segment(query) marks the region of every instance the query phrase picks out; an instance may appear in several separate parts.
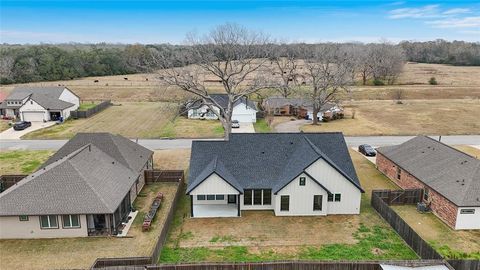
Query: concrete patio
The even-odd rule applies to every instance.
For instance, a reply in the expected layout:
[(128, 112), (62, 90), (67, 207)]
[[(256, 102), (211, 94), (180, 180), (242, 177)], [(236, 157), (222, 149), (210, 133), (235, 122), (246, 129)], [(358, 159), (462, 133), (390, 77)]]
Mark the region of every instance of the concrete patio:
[(193, 205), (194, 218), (198, 218), (219, 217), (237, 217), (238, 215), (238, 208), (237, 204), (202, 204), (200, 205)]

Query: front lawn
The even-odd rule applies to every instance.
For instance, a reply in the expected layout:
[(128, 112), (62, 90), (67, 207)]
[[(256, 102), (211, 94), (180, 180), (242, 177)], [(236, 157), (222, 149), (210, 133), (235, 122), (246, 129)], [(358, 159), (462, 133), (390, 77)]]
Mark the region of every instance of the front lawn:
[(215, 261), (225, 261), (234, 262), (297, 259), (306, 260), (335, 260), (344, 259), (348, 260), (387, 259), (417, 259), (416, 255), (378, 214), (373, 209), (370, 205), (370, 190), (390, 188), (395, 187), (392, 183), (376, 170), (373, 164), (354, 151), (350, 151), (361, 183), (368, 193), (362, 195), (361, 215), (332, 215), (324, 217), (277, 217), (270, 211), (242, 211), (242, 218), (217, 218), (193, 219), (189, 218), (190, 206), (190, 200), (188, 196), (182, 196), (169, 235), (166, 246), (161, 255), (160, 262), (165, 263)]
[(271, 127), (270, 127), (265, 119), (257, 119), (257, 122), (252, 124), (254, 125), (254, 128), (256, 133), (267, 133), (272, 132), (272, 131)]
[(10, 127), (9, 123), (12, 121), (8, 120), (0, 120), (0, 132), (1, 132), (10, 128)]
[(48, 150), (16, 150), (14, 151), (0, 151), (0, 175), (7, 174), (29, 174), (36, 170), (42, 164), (54, 153)]
[(219, 120), (211, 120), (189, 119), (182, 117), (178, 117), (173, 120), (168, 122), (159, 133), (159, 137), (168, 138), (219, 138), (223, 137), (224, 130)]

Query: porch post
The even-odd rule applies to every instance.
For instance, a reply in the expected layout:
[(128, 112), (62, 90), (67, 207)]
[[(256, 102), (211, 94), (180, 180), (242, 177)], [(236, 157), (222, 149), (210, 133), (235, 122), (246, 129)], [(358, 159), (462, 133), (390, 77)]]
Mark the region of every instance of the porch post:
[(191, 217), (194, 217), (193, 204), (193, 195), (190, 195), (191, 203), (190, 202), (191, 210)]
[(238, 212), (237, 216), (240, 217), (241, 216), (240, 203), (241, 203), (240, 200), (240, 195), (241, 194), (237, 195), (237, 200)]

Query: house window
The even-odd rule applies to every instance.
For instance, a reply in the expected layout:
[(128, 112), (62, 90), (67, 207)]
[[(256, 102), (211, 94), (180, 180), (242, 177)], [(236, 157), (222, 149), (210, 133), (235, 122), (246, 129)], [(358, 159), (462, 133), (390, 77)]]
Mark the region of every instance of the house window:
[(55, 215), (47, 215), (43, 216), (40, 216), (40, 224), (42, 229), (45, 229), (58, 228), (57, 216)]
[(62, 216), (63, 222), (63, 227), (66, 228), (80, 228), (80, 224), (79, 215), (64, 215)]
[(197, 195), (197, 200), (205, 200), (206, 198), (206, 196), (204, 195)]
[(304, 177), (300, 177), (300, 181), (299, 182), (300, 186), (305, 186), (306, 178)]
[(475, 214), (475, 209), (461, 209), (460, 214)]
[(397, 167), (396, 172), (396, 176), (399, 181), (401, 177), (401, 171), (400, 167)]
[(19, 221), (28, 221), (29, 219), (30, 218), (26, 215), (20, 215), (19, 217)]
[(281, 199), (280, 211), (289, 211), (289, 196), (287, 195), (283, 195), (282, 194)]
[(271, 190), (269, 189), (264, 189), (263, 192), (263, 205), (271, 205)]
[(215, 195), (207, 195), (207, 200), (215, 200)]
[(197, 117), (198, 116), (198, 112), (197, 109), (192, 109), (192, 117)]
[(334, 194), (330, 193), (332, 194), (328, 194), (328, 200), (329, 202), (333, 202), (334, 200)]
[(244, 195), (244, 205), (252, 205), (252, 190), (245, 190)]
[(262, 203), (262, 190), (254, 190), (254, 205), (261, 205)]
[(322, 204), (323, 196), (321, 195), (314, 195), (313, 200), (313, 210), (316, 211), (321, 211), (322, 209)]
[(30, 101), (30, 104), (33, 104), (33, 101)]
[(341, 200), (341, 194), (335, 194), (335, 202), (340, 202)]
[(424, 189), (424, 192), (423, 197), (424, 201), (428, 201), (427, 202), (429, 201), (429, 189)]
[(224, 195), (216, 195), (216, 200), (224, 200), (225, 199)]

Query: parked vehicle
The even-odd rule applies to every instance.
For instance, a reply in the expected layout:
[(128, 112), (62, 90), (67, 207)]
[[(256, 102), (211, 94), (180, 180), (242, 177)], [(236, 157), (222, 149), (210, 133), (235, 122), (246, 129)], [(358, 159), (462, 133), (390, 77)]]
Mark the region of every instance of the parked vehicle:
[(240, 128), (240, 125), (238, 120), (233, 120), (231, 126), (233, 128)]
[(23, 130), (31, 126), (31, 122), (26, 121), (22, 121), (20, 122), (16, 122), (13, 127), (15, 131), (16, 130)]
[(363, 144), (358, 147), (358, 151), (364, 155), (367, 156), (376, 156), (376, 152), (373, 148), (373, 147), (367, 144)]

